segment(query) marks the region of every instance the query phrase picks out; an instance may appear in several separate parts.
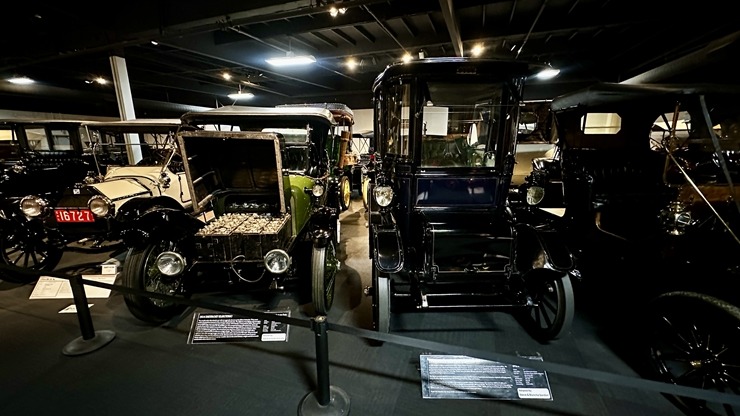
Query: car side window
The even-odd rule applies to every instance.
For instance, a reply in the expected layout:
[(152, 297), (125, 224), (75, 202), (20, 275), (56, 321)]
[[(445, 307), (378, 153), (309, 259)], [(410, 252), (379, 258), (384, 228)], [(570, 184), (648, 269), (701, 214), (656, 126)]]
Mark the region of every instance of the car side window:
[(386, 139), (384, 144), (387, 153), (405, 156), (409, 156), (409, 126), (411, 91), (411, 85), (402, 83), (389, 88), (387, 97), (389, 104), (386, 108), (388, 112), (386, 119), (390, 120), (387, 126)]

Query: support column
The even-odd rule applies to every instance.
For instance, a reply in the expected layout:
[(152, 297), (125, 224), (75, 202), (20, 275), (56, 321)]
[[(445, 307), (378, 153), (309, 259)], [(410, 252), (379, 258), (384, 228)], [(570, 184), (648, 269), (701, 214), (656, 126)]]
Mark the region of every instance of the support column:
[[(121, 120), (129, 120), (136, 119), (133, 101), (125, 60), (123, 57), (111, 55), (110, 60), (112, 73)], [(126, 134), (127, 151), (129, 163), (133, 165), (139, 162), (142, 158), (142, 154), (140, 145), (140, 139), (138, 134)]]

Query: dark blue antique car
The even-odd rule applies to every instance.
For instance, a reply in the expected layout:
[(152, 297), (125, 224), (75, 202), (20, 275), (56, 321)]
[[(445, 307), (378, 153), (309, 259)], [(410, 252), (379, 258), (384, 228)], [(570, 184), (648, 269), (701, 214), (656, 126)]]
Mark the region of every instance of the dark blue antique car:
[(570, 254), (546, 225), (538, 223), (521, 196), (509, 199), (522, 91), (525, 78), (542, 69), (539, 65), (501, 60), (454, 58), (431, 58), (387, 67), (377, 78), (373, 87), (375, 111), (375, 150), (368, 204), (370, 256), (372, 260), (372, 286), (365, 291), (371, 297), (374, 330), (391, 332), (391, 313), (407, 310), (447, 310), (470, 308), (508, 310), (515, 314), (536, 339), (544, 342), (558, 338), (569, 330), (574, 312), (574, 297), (571, 281), (574, 265)]

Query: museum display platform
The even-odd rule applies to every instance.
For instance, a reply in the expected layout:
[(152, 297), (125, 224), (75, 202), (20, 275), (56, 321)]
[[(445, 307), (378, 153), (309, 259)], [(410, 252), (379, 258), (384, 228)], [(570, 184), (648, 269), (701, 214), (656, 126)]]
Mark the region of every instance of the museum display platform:
[[(304, 413), (303, 400), (321, 389), (317, 376), (316, 334), (306, 326), (278, 326), (271, 337), (236, 336), (232, 339), (211, 339), (194, 334), (194, 324), (218, 311), (193, 308), (163, 326), (150, 326), (139, 321), (128, 312), (121, 293), (87, 298), (95, 331), (112, 331), (114, 339), (87, 354), (64, 354), (64, 349), (82, 334), (76, 313), (59, 313), (75, 303), (68, 297), (31, 298), (36, 285), (0, 282), (0, 354), (3, 369), (0, 373), (0, 415), (104, 415), (115, 416), (148, 415), (251, 415), (340, 414), (329, 406)], [(416, 348), (387, 341), (380, 346), (372, 346), (366, 339), (331, 329), (327, 332), (329, 381), (333, 391), (343, 391), (350, 415), (520, 415), (681, 415), (680, 411), (660, 392), (546, 370), (545, 396), (454, 397), (429, 393), (423, 377), (428, 376), (430, 364), (447, 352)], [(392, 335), (515, 357), (540, 357), (543, 362), (615, 375), (614, 379), (640, 378), (624, 348), (635, 340), (618, 336), (602, 320), (592, 302), (582, 302), (576, 293), (577, 312), (571, 333), (546, 345), (536, 342), (509, 313), (472, 311), (405, 313), (392, 316)], [(341, 266), (334, 305), (327, 316), (327, 323), (352, 328), (370, 329), (371, 300), (362, 293), (371, 276), (362, 200), (354, 200), (349, 210), (341, 214)], [(310, 321), (310, 310), (290, 292), (267, 298), (244, 295), (211, 296), (207, 299), (234, 307), (274, 312)], [(57, 270), (96, 274), (101, 264), (113, 258), (122, 261), (124, 252), (114, 252), (91, 255), (66, 253)], [(513, 368), (501, 360), (500, 369)], [(266, 330), (257, 324), (255, 331)]]

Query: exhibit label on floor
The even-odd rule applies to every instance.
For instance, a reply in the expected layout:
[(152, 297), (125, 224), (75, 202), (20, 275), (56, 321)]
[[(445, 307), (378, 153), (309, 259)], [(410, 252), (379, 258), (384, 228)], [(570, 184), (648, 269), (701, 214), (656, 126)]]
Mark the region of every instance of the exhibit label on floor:
[[(439, 399), (493, 399), (516, 400), (522, 399), (553, 400), (546, 372), (516, 365), (459, 355), (436, 355), (424, 354), (419, 357), (422, 382), (422, 398)], [(525, 357), (540, 360), (539, 356), (529, 357)]]

